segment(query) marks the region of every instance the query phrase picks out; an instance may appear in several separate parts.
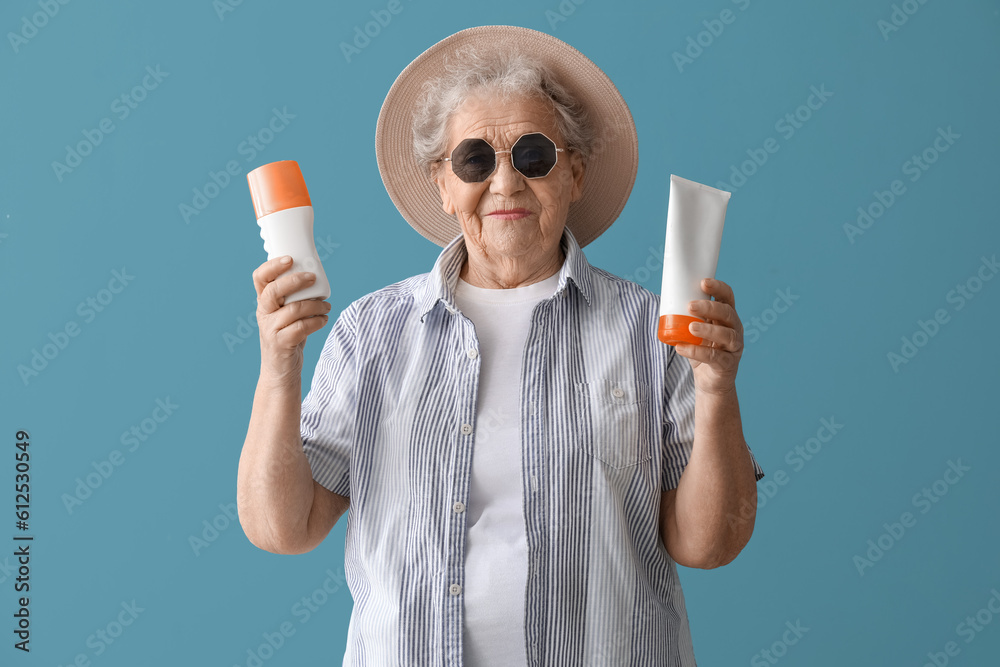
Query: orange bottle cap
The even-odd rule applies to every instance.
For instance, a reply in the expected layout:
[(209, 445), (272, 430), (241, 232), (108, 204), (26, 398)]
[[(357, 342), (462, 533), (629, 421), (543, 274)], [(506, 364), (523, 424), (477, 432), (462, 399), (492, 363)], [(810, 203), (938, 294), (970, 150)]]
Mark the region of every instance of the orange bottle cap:
[(696, 345), (700, 345), (703, 339), (692, 334), (689, 329), (689, 324), (693, 322), (703, 322), (704, 320), (691, 316), (676, 314), (662, 315), (659, 321), (658, 338), (667, 345), (675, 345), (679, 343), (688, 343)]
[(299, 165), (293, 159), (268, 163), (249, 172), (247, 176), (256, 216), (259, 219), (274, 212), (296, 207), (311, 206), (311, 201)]

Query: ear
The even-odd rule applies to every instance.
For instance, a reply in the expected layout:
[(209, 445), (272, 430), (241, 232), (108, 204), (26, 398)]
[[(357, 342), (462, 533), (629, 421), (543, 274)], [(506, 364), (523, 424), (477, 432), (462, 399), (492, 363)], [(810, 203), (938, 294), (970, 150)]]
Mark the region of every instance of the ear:
[(584, 178), (586, 167), (585, 163), (579, 152), (574, 150), (570, 152), (570, 162), (572, 177), (572, 191), (570, 201), (575, 203), (582, 195), (582, 185)]
[(455, 215), (455, 208), (451, 196), (447, 189), (445, 181), (446, 175), (440, 167), (440, 163), (435, 163), (432, 167), (433, 180), (437, 184), (442, 202), (442, 207), (445, 212), (450, 215)]

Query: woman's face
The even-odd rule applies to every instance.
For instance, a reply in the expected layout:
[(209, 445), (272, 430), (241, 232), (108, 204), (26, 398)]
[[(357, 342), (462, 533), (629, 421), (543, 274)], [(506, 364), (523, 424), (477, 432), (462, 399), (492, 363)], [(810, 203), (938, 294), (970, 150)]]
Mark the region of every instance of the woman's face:
[[(499, 256), (509, 260), (540, 261), (557, 253), (570, 203), (580, 198), (584, 171), (582, 160), (576, 151), (557, 152), (557, 163), (550, 173), (543, 178), (527, 179), (512, 167), (510, 153), (498, 154), (496, 169), (484, 182), (467, 183), (458, 178), (446, 162), (437, 163), (435, 180), (439, 186), (444, 211), (457, 217), (468, 245), (475, 244), (488, 256)], [(482, 138), (498, 151), (508, 150), (523, 134), (540, 132), (552, 139), (558, 148), (565, 148), (564, 138), (558, 132), (550, 103), (534, 98), (517, 98), (501, 103), (487, 97), (471, 97), (452, 115), (447, 155), (465, 138)], [(529, 214), (518, 219), (503, 219), (494, 212), (524, 209)]]

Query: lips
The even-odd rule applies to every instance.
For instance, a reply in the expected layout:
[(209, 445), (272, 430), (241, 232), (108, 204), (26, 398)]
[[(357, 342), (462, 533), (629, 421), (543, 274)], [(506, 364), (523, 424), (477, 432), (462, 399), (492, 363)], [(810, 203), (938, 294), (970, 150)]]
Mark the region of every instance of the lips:
[(514, 209), (510, 209), (494, 211), (488, 215), (497, 219), (510, 220), (514, 220), (525, 217), (531, 214), (531, 211), (521, 208), (516, 208)]

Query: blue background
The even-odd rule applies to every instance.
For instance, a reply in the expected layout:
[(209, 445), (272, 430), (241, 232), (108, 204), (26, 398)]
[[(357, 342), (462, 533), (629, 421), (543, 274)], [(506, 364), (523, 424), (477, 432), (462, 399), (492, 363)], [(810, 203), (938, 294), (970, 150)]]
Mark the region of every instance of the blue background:
[[(987, 1), (673, 2), (661, 7), (632, 0), (536, 3), (409, 2), (349, 62), (342, 50), (387, 2), (246, 1), (222, 11), (220, 2), (54, 2), (17, 0), (1, 5), (0, 253), (2, 324), (0, 488), (3, 496), (0, 574), (0, 664), (65, 665), (82, 653), (96, 665), (240, 665), (285, 621), (296, 630), (264, 665), (340, 665), (352, 602), (343, 584), (306, 620), (295, 605), (343, 570), (344, 520), (313, 553), (283, 557), (256, 549), (223, 510), (235, 501), (237, 463), (246, 433), (260, 361), (256, 329), (251, 273), (265, 258), (246, 184), (245, 171), (281, 158), (299, 160), (312, 195), (335, 314), (364, 293), (429, 269), (440, 250), (408, 227), (383, 189), (373, 152), (375, 120), (390, 84), (412, 59), (443, 37), (472, 25), (513, 24), (549, 32), (579, 49), (605, 70), (632, 108), (640, 140), (640, 162), (633, 194), (616, 225), (585, 250), (590, 262), (658, 291), (669, 173), (732, 190), (717, 277), (730, 283), (749, 338), (737, 377), (745, 434), (764, 470), (755, 536), (736, 562), (711, 572), (680, 568), (699, 665), (772, 664), (759, 651), (773, 651), (784, 665), (922, 665), (953, 640), (960, 651), (949, 665), (998, 665), (1000, 616), (970, 636), (959, 628), (1000, 590), (996, 421), (1000, 284), (982, 262), (1000, 251), (996, 198), (1000, 149), (1000, 4)], [(14, 459), (16, 430), (31, 434), (32, 653), (13, 650)], [(122, 446), (121, 434), (151, 418), (159, 398), (179, 406), (133, 452)], [(232, 159), (241, 170), (186, 222), (180, 210)], [(124, 460), (86, 499), (67, 509), (65, 498), (118, 449)], [(898, 178), (906, 188), (861, 234), (844, 231)], [(240, 143), (267, 126), (275, 108), (295, 116), (259, 153), (240, 152)], [(70, 172), (53, 168), (107, 117), (115, 126)], [(939, 129), (958, 136), (914, 182), (905, 163), (932, 146)], [(940, 308), (949, 318), (902, 365), (889, 362)], [(89, 638), (133, 602), (143, 611), (111, 645)], [(80, 328), (35, 376), (19, 373), (70, 322)], [(115, 100), (142, 83), (148, 66), (166, 74), (125, 117)], [(807, 461), (794, 457), (820, 430), (822, 418), (844, 425)], [(329, 327), (307, 341), (305, 392)], [(759, 166), (744, 161), (770, 137), (779, 147)], [(118, 294), (101, 293), (121, 268), (134, 277)], [(890, 548), (868, 567), (856, 563), (880, 538)], [(915, 520), (898, 539), (883, 534), (906, 511)], [(805, 119), (790, 137), (775, 124), (797, 110)], [(814, 87), (833, 93), (817, 109), (803, 109)], [(940, 482), (951, 461), (969, 469), (954, 484)], [(786, 622), (809, 629), (794, 645), (785, 644)], [(113, 299), (92, 315), (77, 305), (102, 295)], [(796, 297), (784, 313), (770, 312), (780, 291)], [(979, 289), (959, 307), (952, 289)], [(736, 188), (732, 169), (752, 173)], [(937, 502), (914, 500), (927, 487)], [(678, 66), (674, 53), (696, 55)]]

